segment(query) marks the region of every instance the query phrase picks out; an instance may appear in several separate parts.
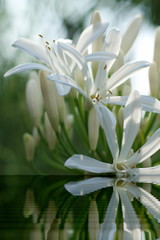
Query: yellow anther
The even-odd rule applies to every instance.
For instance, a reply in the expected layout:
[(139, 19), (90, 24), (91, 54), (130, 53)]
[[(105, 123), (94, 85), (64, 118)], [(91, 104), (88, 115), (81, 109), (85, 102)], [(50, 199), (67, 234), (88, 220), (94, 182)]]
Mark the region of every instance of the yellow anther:
[(109, 90), (107, 91), (111, 94), (113, 93)]
[(103, 69), (105, 69), (103, 70), (107, 69), (107, 65), (105, 65)]

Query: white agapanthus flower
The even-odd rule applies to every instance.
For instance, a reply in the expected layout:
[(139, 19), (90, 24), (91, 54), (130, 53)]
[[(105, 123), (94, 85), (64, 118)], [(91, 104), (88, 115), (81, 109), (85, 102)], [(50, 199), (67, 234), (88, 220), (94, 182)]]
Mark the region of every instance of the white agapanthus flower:
[(134, 141), (136, 137), (140, 127), (141, 117), (141, 110), (140, 95), (138, 91), (134, 90), (131, 93), (127, 101), (124, 111), (123, 134), (121, 146), (120, 150), (116, 133), (116, 121), (113, 113), (109, 109), (104, 106), (100, 106), (98, 110), (101, 124), (106, 136), (107, 142), (111, 152), (113, 159), (113, 164), (106, 163), (107, 159), (106, 158), (106, 162), (102, 162), (90, 157), (82, 155), (74, 155), (68, 159), (65, 163), (65, 167), (84, 170), (89, 172), (98, 173), (111, 173), (119, 175), (143, 174), (143, 172), (147, 172), (147, 174), (160, 173), (160, 166), (150, 167), (143, 170), (141, 168), (133, 170), (137, 164), (141, 163), (146, 160), (156, 152), (160, 149), (160, 129), (157, 130), (140, 149), (133, 154), (131, 154), (131, 148)]
[[(112, 92), (121, 85), (139, 70), (149, 66), (150, 64), (146, 61), (135, 61), (126, 63), (109, 77), (109, 73), (119, 53), (121, 46), (121, 34), (115, 27), (107, 31), (105, 38), (103, 35), (107, 29), (109, 24), (97, 20), (97, 14), (95, 14), (93, 23), (88, 26), (81, 34), (76, 45), (71, 40), (65, 39), (54, 40), (52, 45), (44, 41), (41, 47), (30, 40), (22, 38), (17, 40), (13, 44), (14, 47), (21, 49), (40, 60), (43, 63), (29, 63), (18, 65), (7, 72), (4, 76), (6, 77), (19, 72), (27, 70), (40, 69), (48, 72), (48, 78), (56, 82), (58, 91), (60, 95), (64, 95), (68, 94), (71, 88), (74, 88), (93, 104), (97, 103), (108, 104), (115, 104), (124, 106), (127, 100), (128, 96), (113, 96)], [(142, 96), (141, 98), (142, 106), (145, 111), (160, 113), (160, 102), (156, 99), (149, 96)], [(139, 16), (134, 22), (134, 26), (129, 32), (132, 37), (138, 32), (137, 27), (139, 24), (141, 18)], [(98, 63), (97, 71), (93, 75), (94, 69), (94, 65), (90, 62)], [(123, 46), (127, 38), (122, 40)], [(132, 45), (133, 39), (129, 45)], [(43, 36), (41, 36), (43, 40)]]
[(142, 239), (142, 232), (140, 222), (132, 205), (130, 198), (131, 196), (138, 200), (147, 210), (149, 214), (151, 214), (160, 222), (160, 201), (158, 200), (151, 194), (141, 187), (136, 186), (133, 179), (120, 179), (122, 178), (117, 179), (101, 177), (95, 177), (89, 179), (76, 182), (72, 182), (65, 184), (66, 190), (75, 196), (83, 196), (87, 194), (92, 193), (103, 188), (113, 187), (113, 192), (107, 208), (107, 210), (102, 224), (99, 231), (99, 239), (114, 239), (117, 228), (116, 221), (118, 206), (121, 200), (122, 213), (123, 215), (123, 235), (124, 239), (134, 239), (138, 240)]
[[(4, 76), (6, 77), (19, 72), (36, 69), (48, 71), (46, 72), (50, 73), (54, 73), (56, 72), (72, 76), (74, 69), (74, 63), (71, 64), (71, 60), (65, 55), (64, 49), (70, 46), (74, 46), (77, 52), (83, 55), (87, 50), (89, 45), (105, 32), (108, 26), (108, 23), (98, 23), (92, 24), (88, 27), (82, 32), (76, 45), (73, 44), (71, 40), (67, 39), (63, 39), (53, 40), (53, 43), (51, 44), (48, 42), (43, 40), (43, 35), (38, 35), (42, 38), (43, 44), (40, 46), (29, 39), (21, 38), (15, 41), (12, 46), (20, 49), (24, 51), (38, 59), (41, 63), (27, 63), (19, 65), (13, 68), (7, 72)], [(88, 54), (86, 60), (87, 61), (95, 61), (110, 60), (116, 57), (114, 53), (108, 52), (102, 53), (97, 51), (96, 54)], [(75, 59), (80, 61), (75, 55)], [(73, 48), (68, 48), (71, 49)], [(74, 56), (74, 51), (73, 54)]]

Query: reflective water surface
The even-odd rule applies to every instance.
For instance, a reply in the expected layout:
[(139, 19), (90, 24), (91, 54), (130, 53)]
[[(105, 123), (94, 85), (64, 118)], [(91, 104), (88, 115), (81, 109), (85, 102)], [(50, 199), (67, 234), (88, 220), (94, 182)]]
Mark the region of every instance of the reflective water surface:
[(158, 176), (152, 177), (143, 177), (128, 179), (120, 179), (101, 177), (95, 177), (91, 178), (87, 177), (69, 177), (64, 176), (54, 177), (50, 176), (46, 177), (16, 176), (1, 177), (0, 200), (0, 239), (7, 240), (17, 239), (34, 240), (57, 240), (70, 239), (74, 240), (93, 239), (137, 239), (160, 239), (160, 184), (160, 179)]

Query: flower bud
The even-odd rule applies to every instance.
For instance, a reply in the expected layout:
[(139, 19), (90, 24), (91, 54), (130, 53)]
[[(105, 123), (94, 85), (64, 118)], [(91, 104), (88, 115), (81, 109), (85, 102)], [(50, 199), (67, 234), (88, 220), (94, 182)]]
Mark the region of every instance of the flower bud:
[(50, 150), (54, 150), (56, 145), (57, 140), (55, 132), (52, 127), (50, 121), (49, 121), (47, 113), (45, 113), (44, 120), (45, 136), (48, 143), (49, 148)]
[[(92, 48), (92, 53), (97, 52), (102, 50), (103, 39), (101, 35), (100, 37), (99, 37), (91, 44)], [(98, 11), (94, 11), (91, 19), (91, 24), (93, 24), (101, 22), (101, 17), (99, 12)], [(97, 72), (98, 67), (98, 63), (97, 62), (93, 62), (92, 64), (92, 68), (93, 74), (95, 77)]]
[(119, 124), (121, 127), (122, 128), (123, 128), (124, 114), (124, 109), (125, 108), (121, 107), (118, 112), (118, 120)]
[(50, 120), (52, 126), (57, 133), (59, 130), (59, 117), (57, 101), (55, 94), (55, 86), (54, 82), (47, 80), (45, 73), (42, 71), (40, 71), (40, 80), (42, 92), (43, 95), (45, 108), (47, 112), (49, 120)]
[(159, 79), (160, 81), (158, 74), (158, 70), (157, 65), (158, 64), (154, 63), (150, 66), (149, 71), (149, 75), (150, 91), (152, 96), (156, 98), (158, 98), (159, 92), (160, 89), (158, 88), (160, 87), (159, 84)]
[(122, 50), (120, 50), (118, 55), (114, 63), (109, 72), (110, 75), (117, 71), (124, 63), (124, 54)]
[(122, 39), (121, 48), (123, 50), (124, 54), (125, 54), (129, 51), (135, 40), (137, 36), (140, 29), (143, 18), (143, 16), (139, 14), (135, 16), (135, 17), (129, 26), (124, 35)]
[(158, 27), (156, 31), (155, 41), (154, 48), (154, 60), (159, 68), (160, 66), (160, 27)]
[(100, 124), (99, 119), (97, 115), (96, 111), (94, 107), (92, 107), (89, 112), (88, 123), (88, 130), (89, 142), (91, 150), (95, 150), (96, 149), (99, 135), (99, 126)]
[(34, 127), (32, 131), (32, 135), (34, 140), (35, 146), (35, 148), (38, 144), (40, 140), (40, 137), (38, 131), (36, 127)]
[(28, 133), (25, 133), (23, 136), (23, 140), (25, 149), (26, 159), (30, 162), (33, 160), (35, 151), (35, 144), (33, 136)]
[(34, 79), (29, 79), (28, 83), (27, 81), (26, 92), (26, 99), (29, 112), (32, 118), (35, 125), (35, 126), (39, 126), (41, 117), (42, 116), (43, 108), (43, 103), (42, 98), (41, 91), (38, 85), (36, 80)]

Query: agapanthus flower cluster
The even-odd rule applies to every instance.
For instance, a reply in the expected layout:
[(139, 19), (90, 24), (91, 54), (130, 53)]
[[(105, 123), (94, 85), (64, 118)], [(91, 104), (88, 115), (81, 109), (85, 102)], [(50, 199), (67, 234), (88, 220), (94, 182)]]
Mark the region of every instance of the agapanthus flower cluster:
[[(64, 171), (69, 171), (69, 168), (78, 169), (71, 173), (102, 173), (119, 175), (148, 174), (160, 174), (160, 166), (153, 166), (159, 162), (155, 156), (155, 160), (152, 164), (151, 156), (160, 149), (160, 132), (156, 119), (160, 111), (160, 104), (157, 89), (154, 90), (154, 81), (159, 87), (158, 78), (159, 70), (153, 71), (159, 63), (159, 56), (157, 55), (158, 43), (158, 39), (155, 44), (155, 63), (152, 64), (146, 61), (135, 61), (125, 62), (125, 56), (134, 42), (139, 31), (143, 16), (139, 15), (135, 17), (123, 36), (117, 28), (110, 28), (108, 22), (102, 22), (99, 12), (94, 12), (90, 24), (81, 34), (76, 43), (69, 39), (55, 39), (50, 44), (40, 33), (39, 37), (42, 41), (41, 46), (27, 39), (22, 38), (17, 40), (13, 43), (14, 47), (21, 49), (37, 59), (41, 62), (27, 63), (19, 65), (8, 71), (4, 77), (27, 70), (40, 70), (39, 75), (36, 73), (31, 73), (26, 89), (26, 95), (27, 103), (34, 125), (32, 134), (28, 133), (24, 134), (24, 142), (27, 160), (34, 162), (35, 150), (38, 146), (40, 141), (48, 145), (48, 149), (52, 154), (46, 162), (51, 166)], [(146, 96), (142, 95), (136, 90), (132, 90), (130, 82), (130, 78), (138, 71), (150, 66), (149, 76), (152, 82), (151, 93), (154, 96)], [(142, 168), (144, 160), (148, 164), (148, 168)]]

